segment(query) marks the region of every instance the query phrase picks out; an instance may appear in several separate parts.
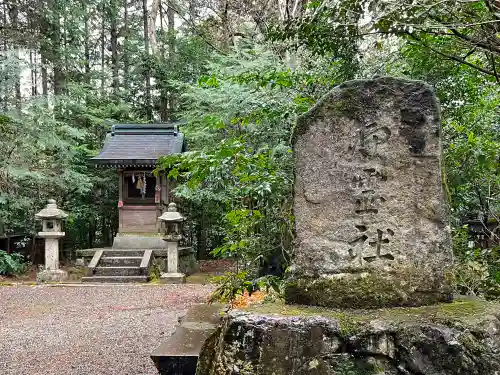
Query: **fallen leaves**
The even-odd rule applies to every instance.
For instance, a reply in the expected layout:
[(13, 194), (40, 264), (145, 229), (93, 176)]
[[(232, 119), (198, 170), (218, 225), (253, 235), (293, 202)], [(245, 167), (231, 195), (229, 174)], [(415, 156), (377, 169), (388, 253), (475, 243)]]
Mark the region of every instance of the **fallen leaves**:
[(238, 296), (232, 303), (232, 308), (236, 308), (235, 309), (248, 307), (249, 305), (262, 303), (265, 297), (266, 293), (265, 293), (261, 291), (256, 291), (251, 294), (251, 296), (246, 290), (243, 295)]

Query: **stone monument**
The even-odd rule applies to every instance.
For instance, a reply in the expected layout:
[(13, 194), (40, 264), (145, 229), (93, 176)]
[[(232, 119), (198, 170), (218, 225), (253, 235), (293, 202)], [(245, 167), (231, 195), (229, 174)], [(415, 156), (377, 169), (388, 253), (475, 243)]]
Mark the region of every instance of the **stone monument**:
[(332, 307), (418, 306), (451, 299), (450, 279), (452, 262), (451, 240), (441, 164), (440, 117), (439, 105), (431, 87), (421, 82), (387, 78), (378, 78), (373, 80), (347, 82), (326, 95), (318, 104), (298, 121), (293, 140), (295, 159), (294, 210), (296, 228), (296, 245), (291, 282), (286, 293), (287, 302)]
[(168, 206), (167, 210), (163, 215), (159, 217), (159, 220), (165, 223), (165, 235), (163, 239), (167, 242), (167, 272), (160, 275), (160, 279), (162, 283), (185, 283), (185, 275), (178, 270), (179, 248), (178, 244), (182, 237), (180, 227), (181, 223), (184, 221), (184, 217), (177, 211), (177, 207), (175, 203), (171, 202)]
[(294, 191), (294, 210), (296, 221), (296, 253), (286, 294), (287, 304), (272, 301), (228, 312), (214, 334), (206, 340), (198, 362), (197, 375), (223, 375), (242, 374), (265, 375), (475, 375), (500, 374), (500, 304), (471, 298), (458, 298), (450, 303), (434, 303), (451, 300), (450, 271), (452, 260), (445, 198), (442, 185), (439, 108), (432, 89), (424, 83), (390, 78), (378, 78), (373, 80), (351, 81), (340, 86), (326, 96), (307, 114), (299, 120), (294, 137), (296, 176)]
[(55, 200), (49, 198), (47, 206), (34, 216), (35, 218), (42, 221), (42, 231), (38, 233), (39, 237), (44, 238), (45, 242), (45, 269), (39, 273), (39, 278), (48, 281), (61, 281), (67, 279), (68, 276), (66, 271), (59, 269), (59, 239), (65, 236), (65, 234), (62, 230), (62, 220), (68, 216), (66, 213), (58, 208)]

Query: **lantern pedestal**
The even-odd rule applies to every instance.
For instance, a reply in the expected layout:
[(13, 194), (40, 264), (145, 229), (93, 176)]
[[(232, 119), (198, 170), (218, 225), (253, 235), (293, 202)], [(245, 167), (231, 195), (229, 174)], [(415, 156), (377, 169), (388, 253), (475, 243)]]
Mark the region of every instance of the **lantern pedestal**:
[(160, 276), (161, 283), (185, 283), (185, 275), (178, 272), (178, 244), (182, 237), (180, 229), (180, 224), (184, 221), (184, 217), (179, 213), (177, 211), (177, 207), (175, 203), (171, 202), (168, 207), (167, 211), (163, 215), (159, 217), (159, 220), (165, 223), (165, 235), (163, 239), (167, 244), (167, 257), (168, 255), (167, 273), (162, 273)]
[(160, 277), (160, 282), (163, 284), (182, 284), (186, 282), (186, 278), (185, 274), (181, 273), (162, 273)]
[(161, 273), (160, 278), (161, 283), (185, 283), (186, 275), (178, 272), (178, 241), (167, 241), (167, 263), (168, 261), (167, 268), (168, 273)]
[(37, 274), (37, 278), (44, 281), (63, 281), (68, 279), (68, 274), (66, 271), (59, 269), (59, 239), (65, 236), (65, 232), (40, 232), (37, 234), (45, 240), (45, 262), (44, 269)]
[(37, 280), (45, 282), (49, 281), (56, 282), (60, 282), (68, 280), (68, 273), (65, 271), (60, 269), (52, 270), (47, 269), (41, 271), (37, 273)]
[(45, 240), (45, 262), (44, 269), (37, 274), (37, 279), (44, 281), (62, 281), (68, 278), (67, 272), (59, 269), (59, 239), (64, 237), (65, 233), (62, 230), (62, 220), (68, 215), (58, 208), (54, 200), (49, 200), (47, 206), (34, 217), (42, 222), (43, 231), (38, 233), (39, 236)]

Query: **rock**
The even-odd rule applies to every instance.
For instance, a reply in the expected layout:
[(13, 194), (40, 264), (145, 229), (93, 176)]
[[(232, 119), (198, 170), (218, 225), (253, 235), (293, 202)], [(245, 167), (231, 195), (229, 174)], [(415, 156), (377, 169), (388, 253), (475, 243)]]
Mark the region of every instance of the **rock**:
[(372, 308), (388, 306), (417, 306), (451, 299), (450, 279), (452, 262), (451, 242), (446, 201), (442, 182), (439, 105), (431, 87), (422, 82), (383, 77), (372, 80), (351, 81), (341, 85), (328, 94), (312, 109), (298, 120), (294, 135), (295, 170), (294, 203), (296, 246), (289, 287), (286, 292), (287, 302), (330, 307)]
[(83, 258), (77, 258), (75, 261), (75, 266), (78, 267), (84, 267), (86, 266), (85, 261), (85, 259)]
[(489, 375), (500, 374), (500, 304), (481, 301), (457, 301), (453, 303), (414, 308), (396, 308), (373, 310), (330, 310), (300, 306), (288, 306), (281, 304), (266, 304), (243, 311), (233, 311), (225, 316), (222, 324), (206, 342), (201, 352), (197, 375), (226, 375), (241, 374), (264, 375), (412, 375)]
[(39, 283), (50, 282), (50, 281), (55, 282), (62, 282), (68, 280), (68, 273), (65, 271), (61, 269), (52, 270), (46, 269), (47, 270), (42, 270), (37, 273), (37, 282)]

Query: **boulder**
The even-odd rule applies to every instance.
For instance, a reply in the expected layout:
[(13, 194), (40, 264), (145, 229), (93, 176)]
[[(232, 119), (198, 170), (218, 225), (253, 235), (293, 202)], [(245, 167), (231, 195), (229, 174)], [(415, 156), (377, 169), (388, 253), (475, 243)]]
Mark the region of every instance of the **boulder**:
[(235, 310), (225, 316), (221, 325), (204, 344), (197, 369), (197, 375), (233, 375), (237, 374), (260, 375), (479, 375), (500, 375), (500, 304), (477, 300), (458, 300), (452, 303), (412, 308), (397, 308), (366, 310), (335, 310), (301, 306), (293, 306), (277, 303), (251, 307), (247, 310)]

